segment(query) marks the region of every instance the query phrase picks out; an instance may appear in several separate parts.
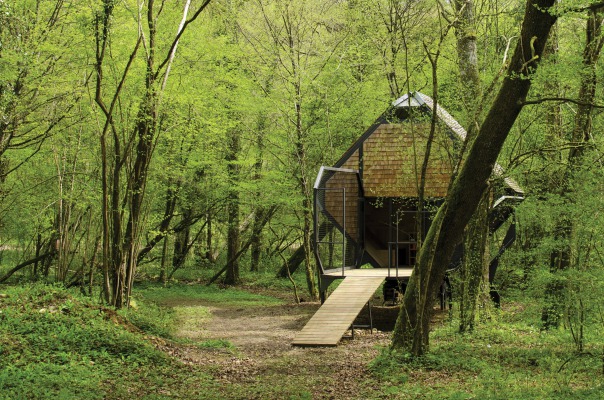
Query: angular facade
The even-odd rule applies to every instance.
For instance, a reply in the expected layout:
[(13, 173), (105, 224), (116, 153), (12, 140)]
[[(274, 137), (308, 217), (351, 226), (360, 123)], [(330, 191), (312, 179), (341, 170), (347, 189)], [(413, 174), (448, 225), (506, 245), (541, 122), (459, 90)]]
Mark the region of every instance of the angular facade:
[[(430, 155), (426, 168), (424, 187), (425, 212), (419, 213), (417, 208), (422, 168), (432, 127), (433, 102), (431, 98), (417, 91), (400, 98), (346, 151), (333, 168), (323, 167), (315, 185), (315, 251), (322, 274), (331, 274), (340, 268), (344, 276), (346, 270), (370, 266), (375, 268), (410, 269), (415, 263), (418, 250), (416, 244), (426, 233), (433, 213), (447, 193), (466, 131), (439, 105), (436, 110), (436, 122), (432, 136)], [(523, 192), (516, 182), (503, 176), (503, 169), (497, 165), (492, 173), (502, 181), (501, 189), (495, 195), (494, 202), (507, 206), (523, 197)], [(501, 207), (508, 210), (497, 219), (506, 219), (511, 207)]]

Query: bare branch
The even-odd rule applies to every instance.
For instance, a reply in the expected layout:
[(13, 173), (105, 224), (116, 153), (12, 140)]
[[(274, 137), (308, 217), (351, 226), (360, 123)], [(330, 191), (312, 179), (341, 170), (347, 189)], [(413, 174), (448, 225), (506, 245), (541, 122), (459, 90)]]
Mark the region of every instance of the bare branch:
[[(161, 88), (163, 92), (165, 88), (170, 72), (171, 68), (176, 52), (178, 44), (178, 41), (175, 41), (170, 51), (168, 61)], [(191, 1), (192, 0), (187, 0), (184, 7), (182, 19), (177, 32), (177, 36), (183, 31)]]
[(182, 35), (185, 31), (188, 25), (196, 20), (204, 9), (208, 6), (211, 0), (205, 0), (203, 4), (199, 8), (193, 15), (190, 19), (186, 20), (177, 34), (173, 41), (167, 56), (164, 60), (158, 67), (155, 73), (155, 79), (159, 74), (159, 73), (170, 60), (172, 54), (175, 50)]

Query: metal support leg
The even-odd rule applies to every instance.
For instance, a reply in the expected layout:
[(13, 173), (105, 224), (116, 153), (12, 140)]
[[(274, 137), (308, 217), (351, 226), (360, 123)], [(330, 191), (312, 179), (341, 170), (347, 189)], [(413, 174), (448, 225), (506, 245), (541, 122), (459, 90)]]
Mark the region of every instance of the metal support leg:
[(372, 334), (373, 332), (373, 325), (371, 305), (370, 299), (367, 303), (369, 319), (369, 324), (367, 325), (355, 325), (353, 321), (353, 323), (350, 328), (351, 330), (351, 339), (354, 339), (354, 331), (355, 327), (358, 328), (370, 328)]

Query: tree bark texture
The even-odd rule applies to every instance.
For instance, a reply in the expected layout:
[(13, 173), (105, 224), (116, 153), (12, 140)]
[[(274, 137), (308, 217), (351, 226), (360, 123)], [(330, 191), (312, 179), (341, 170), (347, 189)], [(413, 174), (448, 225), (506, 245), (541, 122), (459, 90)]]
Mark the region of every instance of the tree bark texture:
[[(479, 113), (482, 94), (478, 61), (477, 40), (474, 11), (474, 4), (472, 0), (458, 0), (453, 3), (457, 14), (455, 29), (457, 40), (458, 65), (461, 87), (461, 96), (466, 112), (464, 124), (467, 128), (466, 142), (463, 147), (464, 150), (470, 147), (477, 133), (479, 124)], [(483, 282), (484, 268), (489, 266), (485, 258), (489, 244), (487, 217), (487, 212), (489, 204), (489, 195), (484, 196), (477, 211), (469, 223), (464, 236), (464, 257), (461, 269), (460, 295), (459, 299), (460, 317), (460, 333), (473, 329), (477, 306)]]
[(418, 262), (410, 281), (395, 327), (391, 349), (408, 352), (416, 356), (424, 354), (429, 348), (428, 331), (434, 297), (444, 277), (448, 265), (455, 248), (462, 238), (465, 227), (474, 213), (488, 185), (488, 181), (497, 158), (508, 135), (521, 110), (531, 85), (530, 75), (535, 71), (544, 48), (551, 27), (557, 18), (546, 11), (554, 4), (554, 0), (540, 0), (535, 2), (531, 0), (527, 3), (519, 40), (516, 47), (501, 88), (477, 135), (466, 160), (455, 180), (444, 203), (438, 212), (421, 249)]
[[(473, 331), (476, 318), (477, 308), (482, 293), (487, 292), (485, 285), (488, 285), (488, 268), (489, 264), (487, 246), (489, 233), (488, 216), (488, 212), (490, 204), (490, 191), (487, 190), (482, 198), (476, 211), (472, 217), (466, 229), (464, 237), (464, 253), (460, 273), (460, 286), (459, 290), (460, 294), (459, 300), (460, 320), (459, 333)], [(485, 282), (485, 266), (487, 271)]]
[(477, 110), (481, 97), (481, 85), (478, 64), (477, 36), (476, 32), (474, 12), (474, 5), (472, 0), (457, 0), (453, 3), (457, 14), (455, 26), (455, 32), (457, 40), (458, 69), (460, 74), (461, 92), (461, 98), (464, 104), (467, 114), (465, 125), (467, 129), (469, 140), (472, 140), (477, 130), (478, 123), (477, 118)]

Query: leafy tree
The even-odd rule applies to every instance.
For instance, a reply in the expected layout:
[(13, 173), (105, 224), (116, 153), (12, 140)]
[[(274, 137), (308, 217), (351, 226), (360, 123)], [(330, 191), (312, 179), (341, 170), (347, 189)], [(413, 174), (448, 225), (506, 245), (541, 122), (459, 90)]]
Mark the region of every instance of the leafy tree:
[[(103, 264), (104, 280), (103, 289), (106, 301), (118, 308), (128, 305), (129, 298), (137, 265), (137, 252), (144, 222), (144, 198), (148, 177), (148, 172), (159, 131), (158, 120), (161, 102), (180, 38), (184, 32), (209, 4), (209, 0), (203, 1), (189, 16), (190, 1), (186, 1), (180, 23), (173, 38), (169, 39), (162, 50), (157, 30), (160, 16), (164, 8), (164, 3), (156, 5), (154, 0), (145, 3), (145, 16), (138, 15), (138, 26), (129, 32), (134, 41), (129, 55), (124, 62), (118, 59), (116, 67), (123, 63), (121, 75), (116, 76), (117, 84), (109, 86), (105, 79), (110, 37), (116, 31), (111, 29), (116, 5), (112, 0), (104, 0), (95, 17), (96, 60), (95, 65), (96, 80), (95, 101), (99, 108), (103, 119), (100, 137), (102, 172)], [(126, 81), (132, 73), (136, 58), (141, 48), (144, 53), (142, 58), (144, 77), (138, 108), (133, 122), (124, 121), (123, 127), (119, 126), (117, 112)], [(107, 99), (104, 94), (110, 87), (113, 92)], [(165, 52), (163, 57), (158, 57), (160, 51)]]
[[(81, 146), (86, 140), (84, 132), (75, 127), (87, 114), (81, 110), (82, 86), (90, 78), (85, 74), (71, 73), (72, 69), (78, 70), (85, 60), (84, 56), (71, 50), (72, 43), (81, 43), (82, 33), (77, 24), (79, 14), (86, 15), (86, 8), (76, 1), (36, 1), (0, 2), (0, 196), (5, 206), (0, 214), (0, 223), (3, 229), (2, 235), (16, 254), (21, 252), (18, 264), (1, 277), (0, 282), (8, 279), (13, 273), (32, 265), (34, 278), (49, 276), (51, 263), (57, 261), (56, 279), (63, 282), (67, 279), (67, 271), (75, 256), (74, 248), (79, 246), (79, 223), (89, 205), (83, 200), (81, 208), (74, 207), (73, 197), (84, 188), (77, 183), (84, 174), (78, 159)], [(61, 144), (69, 141), (72, 135), (74, 148), (61, 149)]]
[(414, 355), (421, 355), (427, 351), (429, 343), (429, 324), (434, 296), (444, 276), (445, 270), (466, 225), (476, 209), (487, 186), (487, 182), (503, 144), (522, 108), (531, 84), (530, 76), (536, 68), (543, 51), (551, 27), (557, 18), (544, 10), (548, 10), (553, 5), (553, 1), (546, 0), (535, 3), (527, 3), (519, 41), (499, 93), (482, 125), (468, 155), (445, 200), (433, 222), (420, 252), (418, 263), (410, 280), (396, 324), (391, 348), (407, 351)]
[[(586, 27), (586, 40), (583, 53), (583, 67), (580, 72), (580, 84), (578, 96), (578, 104), (571, 136), (572, 147), (568, 153), (568, 162), (564, 177), (558, 189), (561, 196), (568, 196), (572, 190), (571, 177), (576, 169), (581, 165), (583, 156), (593, 136), (592, 127), (592, 115), (595, 103), (597, 82), (595, 69), (604, 42), (602, 38), (603, 8), (589, 9)], [(577, 227), (576, 223), (569, 217), (567, 212), (563, 211), (554, 232), (558, 244), (551, 254), (551, 272), (555, 274), (561, 271), (571, 268), (573, 252), (571, 238)], [(548, 297), (546, 307), (543, 311), (542, 319), (545, 329), (559, 326), (561, 318), (564, 314), (564, 283), (555, 276), (553, 281), (549, 286), (546, 293)]]
[(278, 158), (281, 165), (295, 180), (290, 187), (297, 192), (296, 204), (290, 202), (301, 221), (302, 247), (304, 251), (304, 262), (308, 287), (311, 297), (317, 298), (316, 273), (311, 250), (312, 203), (311, 172), (318, 163), (310, 150), (312, 143), (320, 143), (316, 125), (323, 117), (331, 105), (336, 103), (337, 99), (330, 99), (328, 89), (323, 84), (323, 80), (337, 61), (337, 55), (346, 36), (345, 27), (341, 24), (342, 6), (332, 2), (305, 1), (296, 3), (258, 0), (249, 3), (245, 10), (247, 23), (242, 26), (244, 35), (258, 62), (256, 72), (259, 82), (267, 82), (266, 75), (259, 75), (267, 72), (274, 74), (270, 95), (272, 106), (278, 113), (272, 123), (277, 127), (281, 137), (279, 141), (286, 149), (285, 157)]

